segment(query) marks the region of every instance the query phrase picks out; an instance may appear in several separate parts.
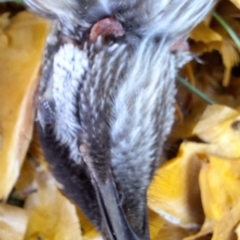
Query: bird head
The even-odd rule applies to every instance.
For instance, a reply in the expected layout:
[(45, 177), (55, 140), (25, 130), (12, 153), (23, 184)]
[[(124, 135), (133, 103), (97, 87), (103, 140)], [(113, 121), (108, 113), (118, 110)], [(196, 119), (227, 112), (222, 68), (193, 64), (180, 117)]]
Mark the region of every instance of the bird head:
[(106, 17), (110, 16), (116, 19), (124, 26), (125, 30), (129, 33), (132, 31), (139, 35), (149, 35), (152, 31), (159, 34), (168, 35), (175, 38), (180, 36), (187, 36), (192, 29), (200, 22), (213, 7), (217, 0), (205, 1), (190, 1), (185, 0), (181, 1), (175, 0), (162, 0), (160, 1), (140, 0), (72, 0), (25, 0), (25, 2), (32, 11), (44, 17), (52, 19), (57, 19), (61, 24), (61, 28), (68, 28), (69, 32), (76, 28), (90, 28), (98, 21)]

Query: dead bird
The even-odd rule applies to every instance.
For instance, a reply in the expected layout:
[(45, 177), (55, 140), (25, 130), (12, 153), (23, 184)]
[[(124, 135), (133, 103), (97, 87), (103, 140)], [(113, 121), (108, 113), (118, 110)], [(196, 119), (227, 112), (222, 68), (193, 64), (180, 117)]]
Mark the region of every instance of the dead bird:
[(45, 54), (43, 60), (38, 95), (37, 117), (40, 139), (46, 158), (56, 179), (62, 184), (64, 192), (78, 205), (101, 232), (105, 239), (114, 240), (149, 240), (146, 192), (155, 171), (161, 163), (164, 144), (174, 122), (175, 80), (178, 69), (193, 58), (184, 43), (189, 33), (206, 15), (214, 5), (215, 0), (144, 0), (33, 0), (24, 0), (30, 9), (42, 16), (53, 20), (53, 28), (47, 40)]

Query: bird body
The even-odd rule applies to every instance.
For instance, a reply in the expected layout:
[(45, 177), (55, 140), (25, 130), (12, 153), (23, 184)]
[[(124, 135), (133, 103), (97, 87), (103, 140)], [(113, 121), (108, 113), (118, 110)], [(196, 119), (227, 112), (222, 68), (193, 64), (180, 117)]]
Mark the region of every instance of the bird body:
[(40, 139), (47, 159), (57, 180), (62, 183), (63, 191), (79, 205), (92, 222), (100, 229), (107, 239), (149, 239), (146, 203), (146, 191), (156, 169), (161, 162), (163, 147), (174, 121), (175, 80), (178, 69), (192, 58), (190, 53), (179, 48), (172, 48), (177, 39), (186, 38), (190, 30), (204, 17), (214, 4), (214, 0), (208, 1), (186, 0), (180, 1), (158, 0), (132, 1), (88, 0), (90, 1), (62, 0), (55, 1), (25, 0), (31, 9), (44, 16), (55, 18), (53, 28), (47, 40), (45, 55), (43, 61), (41, 78), (38, 92), (39, 98), (37, 112)]

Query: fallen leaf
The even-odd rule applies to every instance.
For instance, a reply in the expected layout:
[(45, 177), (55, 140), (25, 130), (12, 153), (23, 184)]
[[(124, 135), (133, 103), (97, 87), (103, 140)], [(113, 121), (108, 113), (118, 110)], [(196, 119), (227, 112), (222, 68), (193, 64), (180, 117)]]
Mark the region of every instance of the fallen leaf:
[(236, 7), (240, 9), (240, 1), (238, 0), (230, 0)]
[[(236, 240), (236, 232), (238, 235), (239, 231), (239, 226), (240, 206), (240, 202), (238, 202), (234, 207), (225, 213), (220, 221), (216, 221), (215, 224), (213, 232), (214, 233), (213, 236), (212, 240)], [(238, 238), (239, 240), (239, 235)]]
[(181, 144), (178, 154), (175, 158), (167, 162), (159, 168), (148, 190), (148, 205), (150, 209), (157, 213), (170, 222), (181, 227), (188, 229), (199, 229), (204, 220), (204, 216), (201, 204), (199, 184), (198, 183), (198, 175), (202, 165), (201, 156), (196, 153), (199, 152), (204, 152), (206, 147), (204, 144), (189, 143)]
[(190, 34), (190, 38), (191, 38), (195, 41), (200, 41), (204, 43), (218, 42), (222, 42), (222, 36), (209, 27), (206, 23), (207, 22), (202, 22), (196, 26), (192, 31)]
[(219, 105), (208, 106), (208, 107), (205, 111), (200, 120), (193, 130), (193, 134), (197, 135), (199, 138), (208, 143), (210, 143), (208, 146), (208, 152), (214, 155), (222, 156), (228, 158), (240, 158), (240, 128), (238, 128), (238, 122), (240, 126), (240, 113), (237, 111), (228, 107)]
[(83, 213), (81, 210), (81, 209), (78, 208), (77, 211), (78, 217), (80, 221), (82, 229), (82, 232), (83, 240), (103, 240), (103, 239), (101, 235), (94, 226)]
[(201, 230), (197, 233), (191, 236), (183, 238), (183, 240), (211, 240), (212, 236), (213, 229), (213, 225), (212, 221), (205, 220), (204, 224), (202, 226)]
[(202, 168), (200, 174), (200, 183), (202, 202), (206, 218), (210, 220), (215, 221), (220, 220), (226, 212), (227, 212), (231, 209), (238, 204), (239, 200), (240, 192), (239, 184), (240, 186), (240, 159), (236, 160), (231, 160), (209, 155), (208, 157), (209, 163), (206, 163)]
[(37, 77), (40, 64), (45, 41), (49, 28), (49, 24), (45, 21), (28, 12), (22, 12), (12, 18), (8, 26), (4, 31), (0, 32), (0, 82), (1, 86), (0, 90), (1, 102), (2, 100), (0, 115), (0, 167), (1, 171), (0, 178), (0, 199), (6, 199), (13, 187), (19, 176), (21, 167), (27, 151), (32, 135), (34, 116), (34, 107), (33, 100), (34, 94), (38, 81)]
[(82, 238), (80, 225), (75, 206), (64, 196), (60, 192), (57, 188), (57, 185), (50, 173), (42, 170), (37, 172), (37, 181), (38, 185), (37, 192), (32, 194), (27, 197), (26, 201), (25, 208), (29, 215), (29, 222), (28, 227), (26, 233), (25, 240), (34, 240), (38, 239), (47, 240), (81, 240)]
[(0, 203), (0, 239), (3, 240), (23, 240), (27, 226), (28, 220), (28, 216), (25, 210), (24, 210), (20, 208), (2, 203)]

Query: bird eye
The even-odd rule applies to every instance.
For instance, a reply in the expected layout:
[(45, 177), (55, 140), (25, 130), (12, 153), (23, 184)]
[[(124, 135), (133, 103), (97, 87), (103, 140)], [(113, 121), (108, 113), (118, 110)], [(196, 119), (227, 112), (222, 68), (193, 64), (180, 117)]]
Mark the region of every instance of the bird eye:
[(161, 39), (161, 36), (158, 35), (154, 37), (154, 41), (155, 43), (159, 43)]
[(116, 42), (116, 38), (117, 39), (115, 35), (113, 34), (109, 34), (111, 35), (107, 35), (104, 40), (106, 41), (104, 42)]

